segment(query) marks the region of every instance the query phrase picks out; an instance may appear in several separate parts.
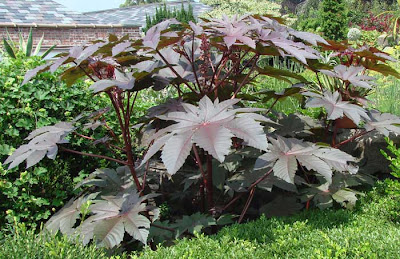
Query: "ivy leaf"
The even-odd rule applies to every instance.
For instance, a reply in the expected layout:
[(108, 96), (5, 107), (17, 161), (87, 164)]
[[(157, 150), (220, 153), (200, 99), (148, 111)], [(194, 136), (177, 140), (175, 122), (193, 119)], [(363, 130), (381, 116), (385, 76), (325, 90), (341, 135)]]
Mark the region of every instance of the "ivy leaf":
[(295, 174), (298, 168), (298, 163), (306, 168), (317, 172), (325, 178), (329, 184), (332, 180), (332, 168), (333, 168), (339, 171), (349, 171), (348, 162), (354, 162), (355, 158), (340, 150), (331, 148), (321, 147), (309, 142), (292, 138), (285, 138), (277, 136), (277, 139), (269, 138), (271, 144), (268, 152), (260, 156), (255, 163), (254, 170), (260, 170), (268, 167), (272, 167), (275, 176), (284, 180), (287, 182), (294, 184)]
[[(178, 122), (156, 133), (148, 141), (156, 140), (147, 153), (140, 166), (144, 165), (159, 149), (163, 147), (162, 155), (161, 157), (169, 173), (174, 175), (180, 168), (190, 153), (193, 143), (202, 148), (219, 161), (223, 162), (230, 149), (232, 142), (231, 138), (235, 136), (244, 140), (246, 145), (265, 150), (267, 147), (267, 140), (262, 126), (254, 119), (249, 112), (255, 109), (233, 109), (233, 105), (240, 101), (237, 99), (233, 99), (219, 102), (218, 99), (213, 102), (206, 96), (200, 100), (198, 107), (187, 103), (183, 103), (184, 112), (171, 112), (157, 117), (163, 120), (169, 120)], [(246, 117), (246, 113), (250, 115)]]
[(400, 118), (394, 115), (387, 113), (379, 113), (381, 112), (375, 110), (371, 110), (370, 112), (369, 110), (370, 120), (366, 122), (365, 126), (364, 126), (367, 131), (376, 130), (386, 136), (389, 136), (389, 132), (393, 132), (397, 134), (400, 134)]
[(357, 87), (363, 87), (361, 88), (371, 89), (373, 84), (374, 85), (375, 85), (374, 80), (376, 80), (376, 78), (370, 76), (364, 75), (357, 75), (365, 71), (365, 68), (361, 66), (352, 66), (348, 67), (344, 65), (338, 65), (334, 67), (334, 71), (326, 70), (321, 70), (319, 71), (329, 76), (339, 78), (343, 80), (349, 82), (353, 85)]
[(363, 108), (359, 106), (342, 100), (340, 93), (336, 90), (333, 94), (329, 91), (325, 91), (322, 95), (309, 92), (303, 94), (311, 97), (308, 101), (307, 99), (306, 107), (324, 107), (327, 111), (329, 121), (330, 120), (334, 120), (342, 117), (345, 115), (350, 119), (357, 125), (360, 123), (361, 117), (367, 120), (370, 119), (366, 112)]

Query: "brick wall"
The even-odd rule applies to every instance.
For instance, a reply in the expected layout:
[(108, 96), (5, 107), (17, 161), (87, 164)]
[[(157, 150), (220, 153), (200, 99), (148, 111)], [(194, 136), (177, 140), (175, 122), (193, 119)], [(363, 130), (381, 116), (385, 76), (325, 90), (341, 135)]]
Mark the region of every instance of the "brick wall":
[[(44, 33), (44, 39), (43, 46), (50, 46), (54, 45), (61, 46), (68, 46), (81, 45), (87, 42), (100, 39), (107, 39), (109, 34), (113, 34), (119, 37), (123, 36), (127, 34), (132, 38), (136, 38), (140, 36), (139, 28), (125, 27), (103, 28), (95, 28), (91, 27), (87, 28), (61, 28), (63, 27), (55, 28), (38, 27), (33, 29), (34, 45), (38, 42)], [(20, 28), (16, 27), (8, 27), (7, 29), (9, 33), (15, 42), (18, 42), (19, 36), (19, 32), (22, 32), (24, 36), (24, 39), (27, 39), (29, 32), (30, 28), (24, 27)], [(0, 27), (0, 39), (7, 36), (5, 27)]]

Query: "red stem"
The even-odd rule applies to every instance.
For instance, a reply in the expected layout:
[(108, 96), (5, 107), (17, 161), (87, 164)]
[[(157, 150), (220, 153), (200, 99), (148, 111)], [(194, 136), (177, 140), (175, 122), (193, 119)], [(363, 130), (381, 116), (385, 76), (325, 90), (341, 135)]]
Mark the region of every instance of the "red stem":
[(342, 145), (352, 141), (359, 137), (360, 137), (367, 134), (371, 132), (372, 130), (368, 131), (364, 131), (358, 134), (357, 134), (350, 138), (335, 145), (332, 147), (336, 148), (340, 147)]
[(165, 58), (161, 53), (159, 50), (156, 50), (157, 53), (162, 59), (174, 74), (183, 81), (186, 86), (194, 93), (199, 94), (199, 93), (188, 84), (185, 79), (182, 78), (173, 67)]
[[(250, 190), (254, 188), (274, 171), (273, 170), (272, 167), (268, 172), (261, 177), (249, 187), (249, 191)], [(229, 202), (222, 210), (223, 211), (224, 211), (233, 204), (241, 197), (247, 192), (243, 192)]]
[(97, 158), (104, 159), (116, 162), (120, 164), (127, 165), (129, 164), (125, 161), (120, 160), (112, 158), (107, 156), (95, 154), (88, 153), (82, 152), (77, 151), (69, 149), (64, 147), (60, 147), (61, 151), (63, 151), (68, 152), (85, 156), (95, 157)]
[(122, 116), (124, 116), (124, 114), (123, 113), (121, 117), (121, 110), (119, 104), (119, 100), (115, 100), (111, 92), (109, 90), (107, 93), (109, 96), (112, 102), (114, 108), (116, 112), (118, 119), (122, 132), (128, 163), (127, 164), (130, 170), (132, 176), (134, 180), (137, 190), (141, 190), (142, 187), (138, 179), (134, 165), (134, 159), (132, 149), (131, 138), (129, 132), (129, 123), (127, 124), (122, 120)]
[(238, 221), (239, 225), (241, 223), (249, 207), (254, 196), (255, 190), (255, 188), (252, 188), (250, 191), (250, 193), (248, 199), (242, 212)]
[(245, 85), (247, 80), (250, 76), (254, 70), (255, 67), (257, 62), (257, 57), (256, 59), (255, 57), (254, 62), (250, 70), (242, 82), (236, 90), (234, 94), (231, 98), (232, 99), (236, 98), (236, 96), (244, 85)]
[(207, 186), (206, 184), (207, 195), (208, 209), (210, 209), (214, 207), (213, 194), (213, 180), (212, 161), (212, 156), (208, 155), (207, 156)]
[(199, 169), (201, 173), (203, 178), (206, 179), (206, 175), (202, 165), (202, 162), (199, 155), (197, 148), (195, 144), (192, 145), (192, 146), (195, 156), (196, 162), (199, 167)]

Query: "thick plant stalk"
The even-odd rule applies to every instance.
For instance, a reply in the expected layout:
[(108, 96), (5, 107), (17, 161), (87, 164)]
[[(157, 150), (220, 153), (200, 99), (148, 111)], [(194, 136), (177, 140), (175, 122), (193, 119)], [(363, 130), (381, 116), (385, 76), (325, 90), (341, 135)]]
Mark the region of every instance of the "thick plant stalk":
[[(266, 179), (273, 171), (272, 167), (269, 171), (252, 184), (249, 188), (249, 190), (251, 190), (256, 187), (259, 183)], [(228, 208), (233, 204), (247, 192), (243, 192), (241, 193), (230, 201), (228, 204), (223, 207), (221, 211), (225, 211)]]
[(207, 197), (208, 209), (210, 209), (214, 207), (213, 192), (213, 180), (212, 161), (212, 156), (208, 155), (207, 156), (207, 184), (206, 182)]
[[(119, 100), (115, 100), (113, 95), (110, 91), (106, 91), (112, 103), (117, 115), (118, 119), (122, 132), (124, 144), (126, 152), (127, 160), (127, 164), (135, 183), (137, 190), (141, 190), (142, 188), (137, 176), (134, 164), (134, 158), (132, 150), (131, 138), (129, 132), (129, 123), (125, 121), (122, 120), (123, 115), (121, 116), (122, 109), (121, 108), (119, 104)], [(118, 95), (116, 95), (116, 98), (118, 98)]]
[(127, 165), (127, 162), (120, 160), (112, 158), (107, 156), (94, 154), (77, 151), (73, 150), (63, 147), (59, 147), (61, 151), (72, 153), (84, 156), (88, 156), (97, 158), (104, 159), (115, 162), (120, 164)]
[(352, 137), (348, 139), (336, 144), (337, 145), (332, 146), (335, 148), (338, 148), (343, 145), (347, 143), (351, 142), (356, 139), (371, 132), (372, 131), (364, 131), (360, 133), (355, 135)]
[(250, 192), (248, 199), (242, 212), (238, 221), (239, 225), (241, 223), (249, 207), (254, 196), (255, 191), (255, 187), (253, 187)]
[(193, 144), (192, 147), (193, 151), (195, 155), (196, 163), (197, 164), (202, 175), (203, 180), (200, 185), (199, 190), (200, 199), (201, 207), (201, 211), (204, 212), (205, 210), (205, 193), (204, 189), (206, 188), (207, 184), (207, 180), (206, 175), (203, 168), (199, 153), (195, 144)]

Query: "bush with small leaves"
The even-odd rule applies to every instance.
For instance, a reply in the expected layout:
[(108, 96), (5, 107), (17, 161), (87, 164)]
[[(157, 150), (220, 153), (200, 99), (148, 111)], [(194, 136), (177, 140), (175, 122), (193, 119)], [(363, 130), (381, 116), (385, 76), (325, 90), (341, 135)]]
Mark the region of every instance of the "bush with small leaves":
[(44, 73), (37, 77), (33, 81), (21, 86), (24, 75), (28, 70), (44, 63), (40, 57), (26, 57), (17, 53), (16, 59), (5, 57), (0, 64), (0, 89), (1, 93), (0, 100), (0, 129), (2, 133), (0, 137), (0, 197), (2, 201), (0, 205), (0, 223), (3, 227), (6, 222), (14, 222), (14, 218), (27, 224), (37, 224), (46, 219), (66, 201), (73, 193), (74, 179), (80, 171), (88, 173), (96, 167), (92, 160), (82, 160), (74, 156), (67, 155), (55, 163), (43, 161), (34, 168), (26, 170), (22, 167), (9, 170), (1, 164), (16, 148), (22, 144), (30, 131), (49, 125), (61, 120), (71, 120), (85, 109), (96, 109), (106, 102), (100, 98), (94, 97), (86, 90), (86, 83), (80, 81), (70, 88), (58, 78), (59, 74)]

